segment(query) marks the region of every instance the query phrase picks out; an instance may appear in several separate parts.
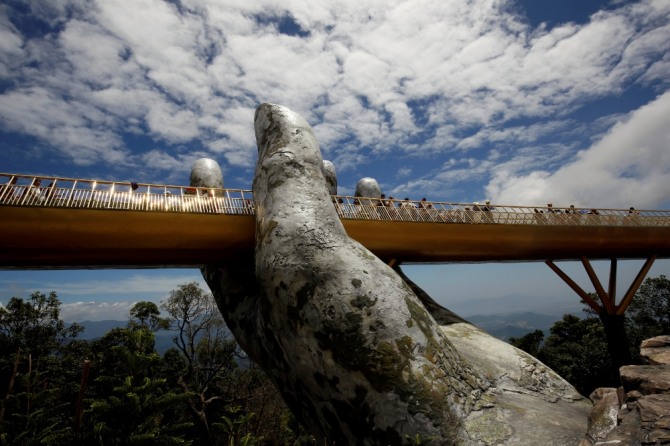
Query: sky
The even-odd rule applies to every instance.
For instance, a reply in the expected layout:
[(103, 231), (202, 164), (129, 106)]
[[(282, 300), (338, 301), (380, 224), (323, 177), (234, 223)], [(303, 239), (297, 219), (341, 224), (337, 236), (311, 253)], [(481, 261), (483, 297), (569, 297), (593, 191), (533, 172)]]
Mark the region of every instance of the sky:
[[(329, 2), (294, 0), (168, 0), (5, 0), (0, 6), (0, 172), (179, 185), (188, 184), (191, 165), (201, 157), (214, 158), (222, 167), (225, 187), (250, 189), (256, 157), (252, 114), (261, 102), (279, 103), (301, 113), (313, 127), (324, 157), (336, 165), (339, 194), (353, 194), (358, 179), (373, 176), (387, 195), (452, 202), (490, 201), (500, 205), (544, 205), (610, 208), (669, 209), (670, 200), (670, 3), (666, 0), (617, 1), (607, 0), (544, 2), (533, 0), (364, 0)], [(0, 271), (0, 301), (55, 289), (63, 302), (63, 316), (72, 320), (125, 318), (129, 305), (139, 300), (161, 300), (180, 283), (203, 281), (197, 270), (89, 270), (81, 271)], [(524, 296), (557, 306), (577, 302), (571, 291), (543, 264), (508, 264), (409, 266), (409, 275), (445, 305), (472, 301), (473, 312), (486, 310), (486, 298), (509, 303)], [(641, 262), (622, 262), (618, 270), (623, 283), (633, 277)], [(670, 262), (657, 261), (649, 276), (668, 274)], [(580, 265), (565, 265), (577, 275)]]

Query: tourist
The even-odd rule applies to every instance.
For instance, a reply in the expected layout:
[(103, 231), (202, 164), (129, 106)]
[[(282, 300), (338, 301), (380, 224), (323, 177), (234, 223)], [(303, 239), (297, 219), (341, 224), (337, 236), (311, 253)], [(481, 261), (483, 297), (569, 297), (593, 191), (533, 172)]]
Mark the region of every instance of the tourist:
[(4, 201), (6, 201), (13, 197), (14, 193), (14, 187), (16, 183), (18, 178), (16, 177), (11, 177), (11, 179), (8, 183), (1, 186), (0, 187), (0, 199)]
[(41, 203), (45, 199), (41, 195), (41, 178), (35, 178), (32, 184), (26, 188), (22, 194), (23, 199), (25, 204), (25, 200), (29, 200), (29, 204)]
[(640, 212), (633, 207), (630, 207), (627, 215), (625, 216), (624, 221), (625, 224), (638, 224), (639, 222), (639, 218)]
[(47, 200), (53, 196), (55, 188), (55, 181), (52, 181), (46, 188), (45, 197)]

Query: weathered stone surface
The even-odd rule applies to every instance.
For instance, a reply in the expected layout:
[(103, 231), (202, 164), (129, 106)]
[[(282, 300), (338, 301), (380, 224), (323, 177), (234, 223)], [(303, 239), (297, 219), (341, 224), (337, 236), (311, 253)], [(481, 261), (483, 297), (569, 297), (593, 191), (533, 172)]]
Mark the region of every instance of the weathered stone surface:
[(641, 341), (641, 350), (648, 348), (670, 348), (670, 335), (662, 335), (658, 336)]
[(647, 364), (654, 365), (670, 365), (670, 350), (652, 349), (647, 349), (643, 356)]
[(613, 388), (598, 388), (591, 393), (590, 398), (593, 403), (593, 407), (588, 418), (588, 424), (587, 437), (593, 441), (603, 440), (618, 424), (618, 420), (619, 410), (621, 406), (617, 389)]
[(460, 354), (492, 383), (495, 398), (477, 406), (464, 421), (469, 437), (465, 444), (537, 445), (541, 444), (564, 445), (577, 445), (587, 428), (586, 418), (592, 406), (567, 382), (535, 358), (503, 341), (491, 336), (438, 304), (424, 291), (403, 274), (400, 267), (393, 268), (408, 284), (437, 322)]
[(476, 369), (492, 382), (497, 393), (490, 406), (482, 405), (475, 408), (463, 422), (471, 438), (463, 444), (470, 445), (538, 445), (542, 444), (561, 445), (577, 445), (587, 430), (587, 418), (592, 404), (585, 399), (567, 382), (535, 358), (467, 323), (455, 323), (441, 327), (459, 353)]
[(625, 366), (620, 368), (621, 379), (626, 392), (637, 391), (644, 395), (659, 393), (670, 392), (670, 367), (662, 365), (643, 365), (641, 366)]
[(334, 164), (331, 161), (323, 160), (322, 168), (328, 190), (330, 195), (337, 195), (337, 185), (338, 187), (336, 171)]
[(199, 187), (224, 188), (223, 177), (219, 164), (214, 160), (206, 158), (202, 158), (197, 160), (194, 164), (191, 171), (190, 182), (191, 186)]
[(256, 210), (256, 281), (258, 289), (247, 292), (244, 285), (234, 282), (242, 273), (239, 269), (205, 267), (204, 274), (231, 329), (247, 351), (268, 373), (293, 411), (310, 430), (336, 444), (403, 444), (406, 436), (443, 439), (444, 444), (462, 436), (461, 420), (489, 386), (458, 354), (412, 292), (392, 270), (346, 234), (326, 190), (319, 150), (311, 129), (300, 116), (284, 108), (266, 104), (257, 109), (256, 126), (259, 156), (253, 187)]
[(605, 438), (601, 444), (615, 444), (614, 441), (618, 441), (622, 445), (665, 445), (670, 444), (670, 395), (666, 394), (647, 395), (627, 405), (627, 409), (623, 414), (621, 423)]
[[(625, 393), (625, 403), (620, 412), (621, 423), (601, 442), (595, 444), (640, 445), (670, 445), (670, 365), (656, 365), (626, 366), (621, 368), (620, 372)], [(642, 342), (643, 350), (657, 350), (652, 356), (665, 354), (670, 348), (667, 343), (668, 335), (656, 338)]]
[(322, 440), (330, 444), (390, 445), (408, 444), (408, 438), (432, 439), (431, 444), (494, 445), (576, 445), (586, 430), (586, 418), (590, 404), (554, 373), (532, 357), (454, 318), (450, 326), (440, 327), (414, 292), (394, 271), (346, 235), (327, 192), (319, 149), (310, 127), (300, 116), (281, 106), (264, 104), (257, 110), (255, 124), (259, 155), (253, 186), (256, 211), (256, 239), (255, 264), (208, 265), (201, 269), (229, 326), (242, 347), (267, 372), (296, 416)]
[(376, 179), (368, 177), (366, 177), (359, 180), (356, 186), (355, 192), (355, 196), (358, 197), (381, 198), (381, 190), (379, 185)]
[(464, 323), (468, 323), (468, 321), (440, 305), (435, 301), (422, 289), (410, 279), (406, 276), (399, 265), (393, 267), (394, 270), (410, 288), (416, 295), (427, 310), (440, 326), (444, 326), (462, 322)]
[(636, 411), (627, 411), (622, 414), (621, 423), (609, 433), (605, 439), (596, 441), (593, 445), (605, 445), (628, 446), (638, 446), (642, 444), (642, 439), (644, 434), (640, 429), (640, 424), (639, 413)]
[(664, 335), (644, 340), (641, 345), (640, 353), (645, 363), (653, 365), (662, 365), (660, 364), (670, 365), (670, 335)]

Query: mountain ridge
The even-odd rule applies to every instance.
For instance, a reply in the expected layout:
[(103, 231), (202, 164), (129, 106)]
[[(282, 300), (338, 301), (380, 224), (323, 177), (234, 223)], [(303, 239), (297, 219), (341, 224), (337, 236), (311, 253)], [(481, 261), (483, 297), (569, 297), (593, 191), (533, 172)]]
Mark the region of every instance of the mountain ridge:
[[(499, 313), (493, 314), (475, 314), (464, 316), (466, 320), (495, 337), (507, 341), (512, 337), (519, 337), (536, 330), (541, 330), (547, 335), (553, 324), (561, 319), (564, 313), (545, 314), (532, 311), (522, 311), (503, 314)], [(78, 323), (84, 327), (84, 332), (80, 334), (79, 339), (86, 340), (93, 340), (98, 339), (114, 328), (123, 328), (127, 327), (127, 321), (115, 320), (102, 320), (100, 321), (82, 321)], [(161, 330), (155, 333), (157, 351), (161, 353), (174, 346), (172, 341), (173, 333), (167, 330)], [(571, 314), (578, 314), (576, 311)]]

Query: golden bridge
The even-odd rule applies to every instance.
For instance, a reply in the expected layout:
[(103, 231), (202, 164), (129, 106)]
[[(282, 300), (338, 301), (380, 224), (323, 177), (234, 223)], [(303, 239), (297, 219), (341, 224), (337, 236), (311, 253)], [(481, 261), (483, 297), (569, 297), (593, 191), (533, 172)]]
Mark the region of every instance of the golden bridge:
[[(255, 234), (253, 194), (248, 190), (216, 189), (61, 178), (49, 178), (0, 173), (0, 268), (15, 269), (188, 267), (237, 261), (253, 255)], [(544, 261), (584, 299), (589, 296), (553, 263), (558, 260), (581, 260), (605, 307), (613, 311), (622, 310), (614, 301), (617, 259), (646, 259), (645, 263), (621, 304), (631, 298), (656, 258), (670, 258), (670, 211), (661, 210), (549, 208), (468, 203), (422, 202), (388, 202), (370, 198), (333, 196), (333, 204), (348, 234), (387, 263), (414, 263)], [(605, 258), (612, 262), (608, 292), (600, 283), (588, 261)]]

